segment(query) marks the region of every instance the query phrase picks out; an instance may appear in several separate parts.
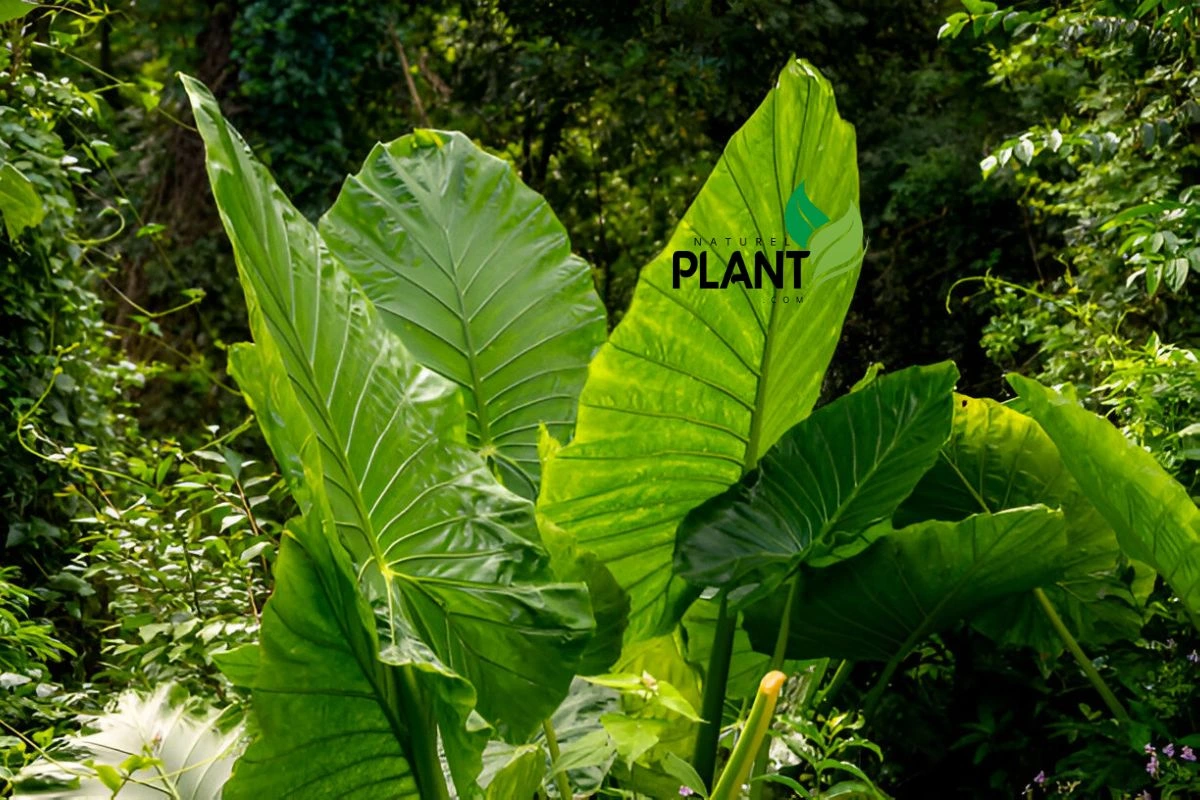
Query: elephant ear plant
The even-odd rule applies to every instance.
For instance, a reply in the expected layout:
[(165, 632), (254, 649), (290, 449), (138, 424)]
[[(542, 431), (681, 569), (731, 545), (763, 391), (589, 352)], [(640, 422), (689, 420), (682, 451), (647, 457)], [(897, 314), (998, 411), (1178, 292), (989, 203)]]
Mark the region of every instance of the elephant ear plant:
[[(885, 664), (867, 708), (922, 639), (962, 620), (1009, 643), (1068, 647), (1119, 718), (1125, 715), (1079, 646), (1136, 628), (1155, 568), (1196, 611), (1200, 531), (1194, 504), (1104, 422), (1033, 382), (1013, 378), (1027, 412), (953, 394), (958, 371), (947, 362), (865, 379), (847, 395), (815, 408), (863, 260), (854, 130), (838, 116), (830, 84), (806, 62), (796, 60), (729, 144), (663, 252), (642, 270), (630, 309), (609, 336), (587, 264), (572, 255), (565, 231), (541, 197), (461, 134), (422, 130), (375, 148), (316, 227), (298, 213), (196, 81), (184, 78), (207, 151), (208, 172), (245, 291), (254, 342), (235, 346), (229, 361), (302, 512), (287, 527), (258, 645), (221, 655), (222, 670), (252, 693), (254, 735), (224, 791), (228, 797), (563, 798), (618, 782), (620, 791), (670, 795), (681, 784), (732, 799), (748, 779), (756, 797), (764, 784), (769, 720), (787, 669), (807, 673), (793, 712), (827, 701), (859, 659)], [(758, 696), (720, 781), (714, 769), (730, 696), (748, 699)], [(1021, 623), (1008, 630), (996, 618), (1002, 609)]]
[[(784, 214), (818, 257), (804, 267), (805, 312), (785, 313), (783, 291), (664, 294), (668, 254), (648, 268), (630, 319), (587, 368), (605, 326), (586, 265), (571, 255), (562, 226), (507, 165), (478, 151), (463, 136), (424, 130), (377, 148), (316, 229), (299, 215), (196, 81), (184, 79), (206, 147), (209, 175), (248, 301), (254, 344), (235, 347), (230, 363), (304, 514), (289, 526), (260, 648), (225, 656), (226, 670), (252, 689), (259, 730), (227, 790), (232, 798), (264, 792), (366, 794), (390, 783), (389, 793), (444, 797), (440, 750), (460, 796), (477, 796), (482, 747), (490, 736), (521, 743), (548, 718), (565, 694), (595, 627), (588, 595), (631, 593), (637, 634), (671, 628), (673, 616), (648, 616), (661, 587), (672, 597), (684, 586), (670, 577), (671, 542), (649, 548), (660, 582), (639, 587), (620, 559), (596, 547), (570, 511), (616, 478), (651, 485), (639, 472), (656, 461), (671, 497), (616, 496), (596, 524), (605, 529), (660, 506), (679, 519), (693, 505), (737, 479), (781, 432), (812, 408), (862, 259), (852, 130), (837, 118), (828, 84), (807, 65), (797, 61), (730, 147), (673, 240), (678, 247), (703, 231), (751, 230), (785, 247)], [(571, 544), (551, 569), (527, 498), (537, 497), (544, 469), (558, 470), (540, 494), (547, 528)], [(606, 396), (630, 387), (694, 410), (681, 416), (640, 401), (610, 411)], [(583, 415), (573, 440), (544, 468), (534, 459), (539, 435), (570, 441), (577, 407)], [(654, 335), (677, 341), (685, 329), (707, 332), (691, 351), (655, 356)], [(626, 445), (610, 461), (583, 451), (601, 429)], [(567, 467), (582, 463), (595, 490), (580, 487)], [(617, 361), (632, 348), (640, 362), (628, 375)], [(664, 436), (683, 448), (678, 459), (662, 452)], [(836, 220), (809, 239), (825, 208)], [(643, 550), (649, 541), (623, 535), (626, 547)], [(590, 390), (576, 403), (586, 367)], [(657, 318), (659, 329), (638, 330), (643, 320)], [(344, 737), (349, 746), (327, 748), (331, 737)], [(608, 612), (605, 628), (624, 624)]]

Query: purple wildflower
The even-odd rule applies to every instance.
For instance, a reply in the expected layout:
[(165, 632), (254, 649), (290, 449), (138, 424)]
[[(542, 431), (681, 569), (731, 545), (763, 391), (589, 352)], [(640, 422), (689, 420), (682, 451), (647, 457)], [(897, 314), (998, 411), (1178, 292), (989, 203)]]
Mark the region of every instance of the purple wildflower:
[(1047, 778), (1043, 769), (1036, 774), (1032, 781), (1039, 786), (1041, 786), (1046, 782)]
[(1163, 749), (1163, 754), (1168, 757), (1174, 757), (1175, 753), (1175, 749), (1173, 743), (1168, 743)]
[(1150, 755), (1155, 753), (1156, 751), (1152, 744), (1148, 743), (1143, 748), (1144, 753)]
[(1190, 746), (1183, 746), (1180, 756), (1183, 761), (1196, 762), (1197, 757)]
[(1194, 664), (1200, 664), (1200, 652), (1194, 649), (1187, 656), (1188, 661)]
[(679, 789), (679, 795), (683, 797), (690, 797), (696, 794), (694, 790), (687, 786), (681, 785)]
[(1148, 790), (1144, 790), (1138, 797), (1138, 800), (1152, 800), (1152, 797)]
[(1150, 758), (1147, 763), (1145, 769), (1148, 774), (1153, 777), (1157, 777), (1159, 772), (1159, 762), (1156, 754), (1151, 754)]

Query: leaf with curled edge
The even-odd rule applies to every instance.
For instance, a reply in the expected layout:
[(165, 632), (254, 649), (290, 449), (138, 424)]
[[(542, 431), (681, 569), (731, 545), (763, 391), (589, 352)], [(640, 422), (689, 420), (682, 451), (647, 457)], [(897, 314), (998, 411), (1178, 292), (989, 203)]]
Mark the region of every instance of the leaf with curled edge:
[[(1154, 582), (1153, 570), (1124, 558), (1112, 529), (1070, 475), (1053, 441), (1032, 418), (995, 401), (956, 395), (953, 432), (936, 462), (896, 514), (898, 525), (933, 519), (956, 521), (975, 513), (992, 512), (1039, 503), (1063, 509), (1070, 546), (1063, 564), (1063, 576), (1043, 590), (1074, 635), (1080, 640), (1097, 642), (1136, 637), (1142, 626), (1142, 609)], [(1064, 645), (1034, 595), (1004, 598), (972, 621), (976, 628), (1003, 643), (1031, 646), (1044, 653), (1059, 653)]]
[(887, 520), (931, 466), (950, 433), (953, 413), (952, 391), (959, 374), (951, 362), (922, 367), (914, 367), (881, 377), (859, 390), (827, 404), (784, 434), (753, 471), (728, 491), (699, 506), (685, 517), (676, 535), (676, 574), (699, 587), (712, 586), (727, 591), (756, 584), (762, 592), (775, 588), (802, 563), (820, 567), (858, 553), (871, 542), (868, 533)]
[(1125, 438), (1117, 428), (1062, 394), (1021, 376), (1011, 374), (1007, 379), (1025, 403), (1029, 413), (1054, 441), (1068, 470), (1086, 494), (1091, 503), (1115, 530), (1118, 542), (1128, 556), (1157, 570), (1186, 607), (1194, 622), (1200, 627), (1200, 512), (1185, 488), (1169, 475), (1147, 451)]
[[(789, 658), (837, 658), (898, 661), (923, 639), (958, 620), (968, 618), (999, 599), (1052, 583), (1059, 576), (1068, 545), (1062, 513), (1040, 505), (987, 514), (977, 514), (957, 522), (929, 521), (886, 533), (860, 554), (824, 568), (803, 568), (793, 605), (786, 653)], [(785, 599), (778, 592), (745, 610), (745, 624), (756, 650), (767, 651), (774, 647)]]

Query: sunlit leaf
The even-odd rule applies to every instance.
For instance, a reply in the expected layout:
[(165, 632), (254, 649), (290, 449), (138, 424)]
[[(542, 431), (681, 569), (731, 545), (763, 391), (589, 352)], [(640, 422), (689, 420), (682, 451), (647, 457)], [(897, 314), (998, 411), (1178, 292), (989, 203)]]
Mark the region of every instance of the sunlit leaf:
[[(545, 464), (539, 510), (601, 559), (631, 597), (630, 639), (670, 629), (691, 599), (684, 585), (670, 574), (676, 527), (690, 509), (725, 490), (756, 464), (782, 433), (808, 414), (815, 403), (855, 285), (862, 257), (862, 227), (857, 208), (858, 186), (854, 130), (838, 117), (830, 84), (808, 63), (796, 60), (785, 68), (770, 95), (732, 140), (663, 252), (641, 271), (631, 307), (592, 363), (581, 396), (575, 439)], [(767, 253), (800, 246), (788, 242), (784, 207), (801, 182), (811, 203), (832, 221), (817, 229), (805, 247), (812, 255), (803, 261), (802, 289), (776, 289), (768, 279), (757, 289), (734, 283), (725, 289), (702, 289), (694, 278), (674, 288), (672, 261), (676, 250), (702, 252), (719, 276), (735, 250), (754, 251), (760, 238)]]
[(1169, 476), (1149, 453), (1124, 437), (1117, 428), (1063, 395), (1022, 376), (1009, 375), (1009, 381), (1027, 405), (1028, 411), (1055, 443), (1068, 470), (1115, 531), (1122, 549), (1132, 558), (1154, 567), (1193, 614), (1200, 614), (1200, 513), (1183, 486)]
[[(354, 560), (359, 588), (378, 610), (383, 626), (380, 657), (418, 667), (422, 651), (475, 688), (478, 711), (507, 737), (522, 739), (553, 711), (565, 693), (592, 624), (584, 587), (551, 583), (529, 503), (501, 487), (466, 441), (466, 420), (457, 386), (418, 365), (396, 337), (384, 328), (373, 306), (220, 115), (210, 94), (195, 81), (184, 79), (207, 147), (209, 173), (247, 296), (256, 345), (236, 348), (231, 358), (233, 371), (255, 410), (288, 483), (307, 513), (328, 519)], [(457, 736), (463, 721), (453, 719), (442, 735)]]
[[(45, 210), (42, 200), (31, 182), (12, 163), (4, 162), (0, 164), (0, 214), (3, 218), (9, 238), (14, 240), (27, 228), (38, 225), (44, 218)], [(0, 5), (0, 22), (3, 22), (4, 9)]]

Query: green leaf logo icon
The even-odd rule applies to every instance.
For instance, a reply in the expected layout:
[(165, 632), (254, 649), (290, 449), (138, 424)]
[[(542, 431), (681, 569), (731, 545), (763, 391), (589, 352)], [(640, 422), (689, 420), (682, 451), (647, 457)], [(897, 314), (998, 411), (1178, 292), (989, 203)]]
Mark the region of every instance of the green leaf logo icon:
[(814, 231), (828, 222), (830, 218), (815, 205), (805, 192), (805, 185), (802, 181), (792, 194), (787, 202), (785, 209), (785, 227), (789, 237), (797, 244), (802, 247), (806, 246)]

